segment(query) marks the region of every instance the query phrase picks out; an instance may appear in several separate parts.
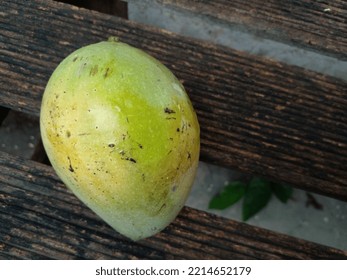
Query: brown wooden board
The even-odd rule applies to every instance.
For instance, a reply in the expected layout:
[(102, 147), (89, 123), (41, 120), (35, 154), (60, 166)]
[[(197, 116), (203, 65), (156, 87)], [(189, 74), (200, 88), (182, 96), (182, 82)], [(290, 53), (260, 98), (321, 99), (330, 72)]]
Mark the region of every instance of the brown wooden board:
[(68, 54), (77, 48), (87, 44), (103, 40), (111, 35), (116, 35), (123, 41), (145, 50), (166, 64), (184, 84), (197, 111), (201, 129), (201, 160), (288, 183), (306, 190), (334, 197), (343, 200), (347, 200), (347, 82), (263, 58), (253, 56), (227, 48), (183, 37), (166, 31), (144, 26), (139, 24), (112, 16), (77, 8), (69, 5), (50, 1), (28, 0), (0, 1), (0, 105), (38, 116), (43, 91), (49, 77), (57, 64)]
[(274, 232), (223, 218), (200, 211), (185, 207), (173, 223), (162, 232), (150, 238), (137, 242), (133, 242), (123, 237), (103, 222), (71, 193), (56, 176), (52, 168), (42, 164), (0, 152), (0, 259), (18, 258), (23, 259), (322, 259), (347, 259), (347, 252), (298, 239)]
[(347, 1), (343, 0), (322, 1), (300, 0), (293, 1), (283, 0), (272, 0), (268, 1), (258, 0), (251, 0), (247, 1), (241, 0), (232, 1), (228, 0), (219, 0), (215, 1), (203, 0), (156, 0), (157, 2), (182, 10), (187, 11), (221, 20), (244, 30), (255, 33), (259, 36), (316, 51), (345, 60), (347, 60)]

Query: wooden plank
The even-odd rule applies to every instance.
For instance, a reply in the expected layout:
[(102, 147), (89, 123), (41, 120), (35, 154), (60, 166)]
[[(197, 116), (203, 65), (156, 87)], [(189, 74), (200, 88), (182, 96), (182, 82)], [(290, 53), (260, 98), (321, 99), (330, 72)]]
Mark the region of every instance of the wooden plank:
[(166, 31), (144, 26), (115, 17), (78, 8), (57, 2), (37, 0), (30, 1), (16, 0), (0, 2), (0, 97), (0, 105), (19, 110), (38, 116), (42, 94), (46, 83), (55, 66), (68, 54), (78, 47), (105, 39), (111, 35), (116, 35), (123, 41), (145, 50), (166, 64), (179, 78), (184, 84), (197, 111), (201, 129), (201, 160), (288, 183), (303, 189), (334, 197), (343, 200), (347, 200), (347, 85), (344, 81), (281, 63), (250, 55), (227, 48), (183, 37)]
[(155, 0), (158, 2), (180, 10), (187, 11), (217, 19), (256, 34), (262, 37), (301, 47), (336, 57), (343, 60), (347, 60), (347, 2), (344, 0), (320, 1), (300, 0), (293, 1), (283, 0), (273, 0), (269, 1), (255, 0), (248, 1), (238, 0), (234, 1), (224, 0), (211, 1), (205, 0)]
[(109, 227), (79, 201), (61, 182), (56, 176), (51, 167), (0, 152), (0, 258), (71, 259), (260, 259), (342, 259), (347, 258), (347, 252), (298, 239), (274, 232), (223, 218), (200, 211), (185, 207), (173, 223), (162, 232), (153, 237), (137, 242), (133, 242), (123, 237)]

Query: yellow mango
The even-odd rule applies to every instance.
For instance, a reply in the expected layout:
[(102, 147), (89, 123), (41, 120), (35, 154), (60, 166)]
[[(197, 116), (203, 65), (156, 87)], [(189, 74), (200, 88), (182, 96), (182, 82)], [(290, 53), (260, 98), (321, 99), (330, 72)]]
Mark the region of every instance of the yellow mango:
[(41, 134), (44, 146), (51, 163), (59, 177), (74, 194), (107, 223), (120, 233), (135, 241), (156, 234), (167, 226), (178, 214), (185, 202), (192, 186), (198, 165), (200, 144), (199, 126), (196, 114), (182, 85), (172, 73), (162, 63), (139, 49), (115, 40), (109, 40), (80, 48), (65, 58), (56, 68), (48, 82), (43, 96), (40, 117)]

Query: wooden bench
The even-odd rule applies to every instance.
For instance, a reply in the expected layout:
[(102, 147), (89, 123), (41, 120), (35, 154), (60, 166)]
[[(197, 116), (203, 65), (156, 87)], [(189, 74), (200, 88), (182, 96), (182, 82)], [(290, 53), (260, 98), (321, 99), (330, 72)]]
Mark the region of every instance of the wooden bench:
[[(197, 111), (201, 129), (201, 160), (287, 183), (299, 188), (347, 201), (347, 85), (345, 81), (210, 43), (204, 42), (126, 20), (121, 18), (52, 1), (34, 0), (5, 0), (0, 3), (0, 104), (5, 112), (9, 109), (27, 114), (38, 118), (43, 91), (49, 77), (56, 65), (68, 54), (81, 46), (103, 40), (110, 36), (117, 36), (123, 41), (145, 50), (166, 64), (184, 84)], [(187, 207), (180, 214), (175, 221), (160, 234), (135, 243), (121, 236), (104, 223), (69, 192), (57, 177), (51, 167), (35, 161), (0, 151), (0, 258), (9, 259), (210, 259), (347, 259), (347, 252), (223, 218)], [(300, 17), (290, 13), (281, 13), (269, 4), (262, 4), (262, 13), (249, 12), (247, 7), (260, 1), (248, 1), (248, 6), (219, 1), (219, 6), (206, 1), (172, 1), (159, 0), (164, 4), (245, 25), (252, 29), (259, 16), (261, 24), (255, 32), (263, 32), (286, 42), (290, 42), (330, 54), (342, 60), (346, 59), (346, 14), (347, 8), (344, 1), (329, 1), (333, 14), (329, 15), (330, 31), (325, 34), (325, 24), (314, 24), (302, 15), (316, 16), (317, 10), (324, 11), (324, 3), (309, 4), (305, 1), (295, 1), (294, 5), (283, 1), (282, 11), (299, 11)], [(312, 27), (317, 28), (311, 38), (309, 32)], [(298, 21), (292, 28), (290, 19)], [(229, 12), (236, 15), (231, 20), (228, 16)], [(278, 28), (272, 34), (270, 26)]]

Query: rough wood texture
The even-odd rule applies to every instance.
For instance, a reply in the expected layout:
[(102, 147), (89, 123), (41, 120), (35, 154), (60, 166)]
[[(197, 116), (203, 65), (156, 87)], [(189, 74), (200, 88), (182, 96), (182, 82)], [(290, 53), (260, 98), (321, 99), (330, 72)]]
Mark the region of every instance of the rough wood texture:
[(155, 0), (158, 2), (172, 7), (225, 21), (225, 22), (236, 25), (241, 28), (267, 38), (295, 45), (316, 51), (339, 58), (343, 60), (347, 60), (347, 0), (341, 0), (317, 1), (305, 0), (298, 0), (294, 1), (282, 0), (273, 0), (269, 1), (257, 0), (252, 0), (248, 1), (240, 0), (233, 1), (227, 0), (219, 0), (215, 1), (203, 0)]
[(179, 216), (167, 229), (153, 237), (135, 243), (121, 236), (104, 223), (69, 192), (56, 176), (53, 170), (48, 166), (0, 152), (0, 258), (43, 259), (221, 259), (347, 259), (347, 252), (298, 239), (222, 218), (186, 207), (182, 211)]
[(182, 37), (165, 31), (147, 27), (115, 17), (81, 9), (57, 2), (37, 0), (30, 1), (17, 0), (0, 2), (0, 105), (37, 115), (45, 85), (54, 68), (61, 59), (78, 47), (104, 39), (111, 35), (119, 36), (122, 41), (130, 43), (147, 51), (165, 63), (183, 82), (196, 108), (201, 126), (202, 160), (295, 185), (303, 189), (331, 196), (343, 200), (347, 200), (347, 84), (343, 81), (269, 60), (252, 56), (226, 48)]

